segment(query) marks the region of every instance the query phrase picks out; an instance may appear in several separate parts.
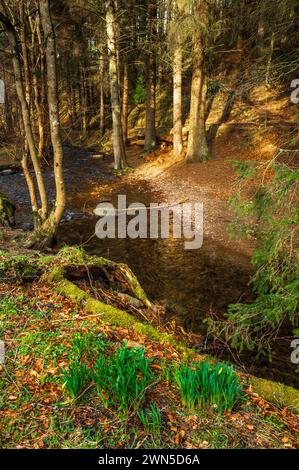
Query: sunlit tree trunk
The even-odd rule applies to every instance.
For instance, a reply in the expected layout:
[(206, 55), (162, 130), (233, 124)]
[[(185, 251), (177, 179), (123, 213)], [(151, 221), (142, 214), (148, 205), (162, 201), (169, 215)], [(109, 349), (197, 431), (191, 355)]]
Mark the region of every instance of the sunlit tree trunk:
[(100, 55), (99, 69), (100, 79), (100, 136), (103, 137), (105, 132), (105, 105), (104, 84), (104, 72), (105, 62), (104, 55), (102, 52)]
[(29, 15), (29, 21), (31, 32), (31, 42), (30, 53), (32, 76), (32, 81), (34, 96), (34, 103), (37, 115), (38, 135), (39, 135), (38, 148), (38, 155), (41, 159), (44, 155), (44, 114), (43, 109), (41, 103), (41, 99), (38, 80), (37, 63), (41, 63), (43, 59), (42, 56), (43, 53), (41, 49), (39, 52), (40, 56), (38, 62), (36, 59), (35, 52), (34, 54), (35, 49), (36, 33), (37, 29), (40, 28), (39, 21), (40, 23), (39, 13), (37, 13), (36, 20), (34, 24), (33, 18)]
[[(29, 108), (26, 98), (22, 77), (22, 69), (17, 37), (15, 30), (9, 18), (7, 9), (3, 1), (1, 3), (4, 8), (5, 16), (0, 11), (0, 22), (4, 25), (10, 45), (12, 56), (12, 60), (17, 94), (22, 116), (24, 131), (30, 155), (33, 165), (41, 202), (41, 206), (40, 210), (36, 204), (37, 199), (32, 192), (30, 196), (35, 227), (37, 227), (46, 220), (47, 214), (47, 197), (41, 170), (40, 162), (37, 154), (32, 127)], [(31, 190), (32, 186), (28, 177), (28, 171), (25, 169), (28, 168), (27, 160), (23, 160), (23, 165), (27, 183), (29, 182), (29, 193)]]
[(115, 169), (122, 169), (126, 167), (126, 160), (123, 137), (121, 114), (119, 86), (116, 48), (115, 25), (115, 18), (112, 0), (106, 0), (105, 4), (106, 6), (106, 16), (107, 38), (109, 65), (110, 84), (111, 92), (112, 119), (113, 123), (113, 139), (114, 165)]
[(39, 231), (36, 235), (36, 244), (39, 246), (45, 246), (51, 243), (56, 234), (58, 226), (61, 220), (65, 207), (66, 200), (64, 179), (63, 174), (63, 151), (60, 134), (60, 124), (58, 104), (57, 78), (56, 59), (56, 48), (54, 31), (51, 19), (49, 7), (49, 0), (39, 0), (40, 8), (41, 20), (44, 33), (46, 46), (47, 81), (48, 101), (51, 141), (54, 155), (54, 163), (53, 161), (56, 192), (55, 205), (48, 218), (44, 223)]
[(129, 70), (128, 59), (126, 58), (124, 63), (123, 82), (123, 89), (122, 110), (122, 117), (123, 135), (125, 145), (127, 143), (128, 135), (128, 116), (129, 94)]
[(183, 149), (182, 126), (182, 47), (180, 43), (177, 43), (175, 47), (174, 53), (173, 66), (173, 153), (174, 157), (179, 157), (181, 154)]
[(191, 90), (190, 110), (189, 121), (189, 133), (186, 160), (188, 162), (193, 162), (206, 161), (209, 157), (209, 153), (206, 134), (205, 121), (205, 115), (207, 91), (207, 77), (205, 71), (203, 44), (201, 32), (197, 31), (194, 35), (193, 42), (193, 68)]
[(153, 31), (153, 21), (155, 17), (156, 7), (154, 0), (148, 0), (147, 10), (148, 28), (148, 46), (147, 44), (148, 51), (146, 55), (146, 118), (145, 141), (145, 151), (149, 151), (155, 148), (156, 142), (156, 126), (155, 122), (156, 118), (156, 63), (154, 54), (152, 41)]

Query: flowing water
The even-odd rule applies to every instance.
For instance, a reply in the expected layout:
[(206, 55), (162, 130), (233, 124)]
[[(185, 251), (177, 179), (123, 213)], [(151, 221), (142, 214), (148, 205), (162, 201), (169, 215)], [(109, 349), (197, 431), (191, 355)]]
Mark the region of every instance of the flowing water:
[[(92, 212), (100, 201), (108, 200), (117, 205), (117, 194), (126, 194), (128, 204), (134, 202), (143, 203), (147, 206), (152, 202), (160, 202), (163, 197), (158, 191), (154, 191), (147, 182), (130, 178), (123, 181), (111, 172), (111, 158), (94, 158), (96, 155), (77, 149), (66, 149), (65, 175), (68, 198), (67, 209), (57, 237), (57, 245), (71, 244), (82, 245), (90, 253), (103, 256), (126, 263), (132, 268), (151, 299), (165, 305), (170, 318), (175, 317), (188, 330), (205, 333), (203, 319), (212, 314), (220, 315), (224, 313), (228, 304), (252, 299), (252, 294), (247, 285), (251, 271), (248, 257), (231, 250), (212, 239), (205, 237), (203, 247), (196, 251), (184, 249), (184, 241), (172, 238), (162, 240), (140, 239), (135, 240), (129, 239), (100, 240), (94, 236), (95, 226), (97, 219)], [(273, 363), (269, 364), (267, 358), (255, 361), (252, 355), (246, 355), (241, 358), (249, 371), (268, 378), (282, 381), (291, 385), (299, 386), (299, 379), (290, 361), (289, 341), (281, 344), (275, 353)], [(9, 175), (0, 175), (0, 190), (7, 194), (17, 205), (16, 223), (19, 228), (30, 229), (31, 219), (28, 195), (23, 174), (20, 172)], [(54, 183), (51, 168), (45, 169), (45, 180), (51, 199), (54, 199)], [(217, 354), (225, 358), (231, 358), (227, 348), (217, 349)], [(201, 348), (209, 347), (209, 341), (205, 341)]]

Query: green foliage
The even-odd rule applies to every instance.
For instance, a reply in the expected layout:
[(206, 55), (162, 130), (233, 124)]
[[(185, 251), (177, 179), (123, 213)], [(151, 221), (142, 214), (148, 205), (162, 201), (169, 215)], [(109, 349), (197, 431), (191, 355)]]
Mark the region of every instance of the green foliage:
[(150, 368), (150, 360), (146, 358), (144, 349), (140, 348), (128, 348), (125, 342), (114, 354), (107, 358), (102, 353), (96, 363), (93, 378), (97, 386), (98, 392), (105, 406), (108, 407), (111, 402), (124, 410), (130, 407), (136, 409), (140, 406), (144, 399), (146, 390), (154, 381), (154, 376)]
[(141, 77), (138, 77), (136, 82), (134, 91), (133, 96), (133, 100), (135, 105), (142, 104), (145, 102), (146, 97), (146, 93), (145, 80), (143, 76), (139, 76)]
[(78, 264), (83, 262), (87, 260), (87, 256), (85, 252), (81, 247), (75, 246), (67, 246), (67, 245), (62, 248), (61, 248), (56, 256), (56, 258), (62, 262), (66, 262), (75, 264), (78, 263)]
[(216, 405), (217, 412), (231, 411), (237, 402), (242, 396), (242, 386), (238, 377), (233, 367), (223, 363), (219, 363), (215, 366), (208, 362), (184, 364), (175, 368), (174, 373), (174, 378), (180, 390), (182, 404), (192, 409), (200, 407)]
[(36, 261), (26, 256), (15, 253), (11, 253), (3, 251), (0, 251), (0, 278), (14, 278), (20, 282), (27, 277), (38, 277), (38, 270), (36, 266)]
[(82, 392), (84, 388), (88, 383), (90, 379), (90, 373), (88, 367), (84, 364), (77, 361), (73, 361), (69, 366), (68, 370), (65, 370), (63, 374), (64, 385), (70, 396), (73, 399), (77, 398)]
[[(298, 325), (299, 298), (298, 255), (298, 225), (299, 219), (298, 200), (299, 174), (285, 165), (276, 163), (268, 164), (267, 169), (260, 175), (258, 166), (253, 162), (233, 162), (238, 177), (236, 190), (231, 201), (236, 213), (236, 218), (229, 228), (232, 233), (239, 237), (249, 235), (257, 241), (255, 252), (252, 258), (252, 263), (257, 270), (251, 280), (251, 284), (256, 295), (255, 301), (249, 304), (236, 304), (229, 306), (226, 322), (208, 320), (209, 329), (212, 334), (225, 336), (232, 346), (241, 350), (246, 349), (271, 352), (271, 346), (282, 324), (286, 321), (293, 326)], [(252, 196), (248, 197), (248, 186), (253, 185), (257, 188)]]
[(138, 416), (146, 432), (154, 436), (158, 436), (161, 434), (162, 422), (161, 413), (160, 409), (155, 405), (157, 404), (152, 404), (149, 408), (141, 410), (138, 412)]
[(72, 339), (72, 350), (76, 358), (80, 360), (85, 356), (96, 356), (100, 352), (104, 352), (108, 345), (106, 339), (98, 335), (93, 331), (85, 334), (75, 333)]

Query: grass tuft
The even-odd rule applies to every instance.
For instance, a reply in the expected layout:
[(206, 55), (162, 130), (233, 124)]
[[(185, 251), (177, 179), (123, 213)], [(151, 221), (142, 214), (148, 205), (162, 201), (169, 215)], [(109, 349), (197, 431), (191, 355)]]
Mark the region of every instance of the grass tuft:
[(106, 408), (110, 402), (118, 406), (123, 410), (130, 408), (138, 409), (141, 404), (144, 400), (146, 390), (154, 381), (154, 376), (150, 368), (150, 360), (146, 358), (144, 349), (140, 348), (128, 348), (125, 342), (115, 353), (108, 358), (101, 354), (95, 365), (93, 379), (97, 386), (98, 392)]
[(181, 392), (181, 400), (184, 405), (192, 409), (198, 407), (211, 406), (215, 405), (217, 412), (231, 411), (235, 405), (242, 397), (242, 385), (233, 367), (221, 362), (214, 366), (208, 362), (201, 363), (192, 363), (189, 365), (186, 363), (181, 366), (177, 366), (174, 370), (174, 378)]

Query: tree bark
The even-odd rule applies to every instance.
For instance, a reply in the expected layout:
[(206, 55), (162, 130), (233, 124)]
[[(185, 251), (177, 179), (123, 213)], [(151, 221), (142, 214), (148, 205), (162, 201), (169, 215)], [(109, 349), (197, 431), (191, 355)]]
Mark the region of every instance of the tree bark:
[(121, 114), (120, 97), (119, 88), (116, 45), (115, 26), (115, 18), (112, 0), (105, 0), (106, 10), (107, 43), (108, 47), (109, 67), (110, 80), (111, 98), (113, 129), (113, 139), (114, 161), (114, 168), (118, 170), (126, 167), (126, 158), (123, 137)]
[(146, 118), (145, 141), (145, 151), (148, 152), (154, 149), (156, 145), (156, 127), (155, 123), (156, 115), (156, 63), (154, 54), (152, 41), (153, 39), (153, 23), (155, 16), (156, 6), (154, 0), (148, 0), (147, 9), (147, 19), (148, 41), (148, 51), (146, 55)]
[(128, 115), (129, 93), (129, 69), (128, 60), (129, 59), (125, 58), (124, 66), (123, 85), (123, 89), (122, 110), (122, 116), (123, 136), (125, 145), (127, 144), (128, 134)]
[(190, 114), (189, 117), (189, 134), (186, 158), (186, 162), (195, 162), (206, 161), (209, 157), (208, 145), (206, 136), (205, 119), (205, 114), (207, 90), (207, 78), (204, 69), (204, 64), (203, 43), (200, 32), (196, 32), (193, 42), (193, 69), (191, 89)]
[(173, 64), (173, 155), (175, 158), (179, 157), (182, 153), (183, 148), (182, 125), (182, 47), (180, 42), (175, 45)]
[[(0, 12), (0, 21), (4, 25), (10, 45), (12, 56), (12, 60), (14, 72), (17, 95), (21, 110), (24, 129), (29, 150), (34, 169), (41, 201), (41, 209), (32, 205), (32, 210), (34, 219), (35, 227), (37, 227), (46, 220), (47, 214), (47, 196), (42, 175), (41, 168), (35, 145), (33, 132), (30, 117), (29, 107), (27, 102), (22, 79), (22, 72), (21, 61), (18, 46), (18, 42), (15, 29), (10, 20), (9, 17), (4, 15)], [(32, 198), (31, 203), (33, 202), (34, 198)]]
[(56, 45), (54, 31), (50, 14), (49, 4), (49, 0), (40, 0), (40, 8), (41, 20), (46, 42), (47, 85), (48, 89), (48, 101), (51, 139), (54, 156), (54, 173), (56, 192), (55, 206), (52, 210), (50, 215), (41, 228), (40, 234), (42, 239), (38, 241), (43, 245), (51, 243), (56, 234), (58, 226), (61, 220), (65, 208), (66, 198), (63, 171), (63, 151), (60, 133), (60, 122), (58, 104), (57, 75), (56, 58)]
[[(37, 120), (39, 140), (38, 147), (38, 157), (41, 159), (44, 155), (44, 143), (45, 145), (44, 136), (44, 114), (41, 102), (40, 92), (39, 87), (36, 67), (37, 67), (36, 63), (35, 50), (35, 46), (36, 30), (40, 27), (39, 22), (39, 13), (37, 13), (36, 20), (36, 24), (33, 23), (33, 19), (29, 16), (29, 22), (31, 30), (31, 44), (30, 53), (32, 76), (32, 80), (34, 96), (34, 103), (37, 115)], [(42, 50), (40, 50), (40, 64), (42, 61)]]
[(100, 55), (99, 71), (100, 75), (100, 135), (101, 139), (104, 135), (105, 131), (105, 105), (104, 84), (104, 70), (105, 62), (104, 55), (102, 52)]

